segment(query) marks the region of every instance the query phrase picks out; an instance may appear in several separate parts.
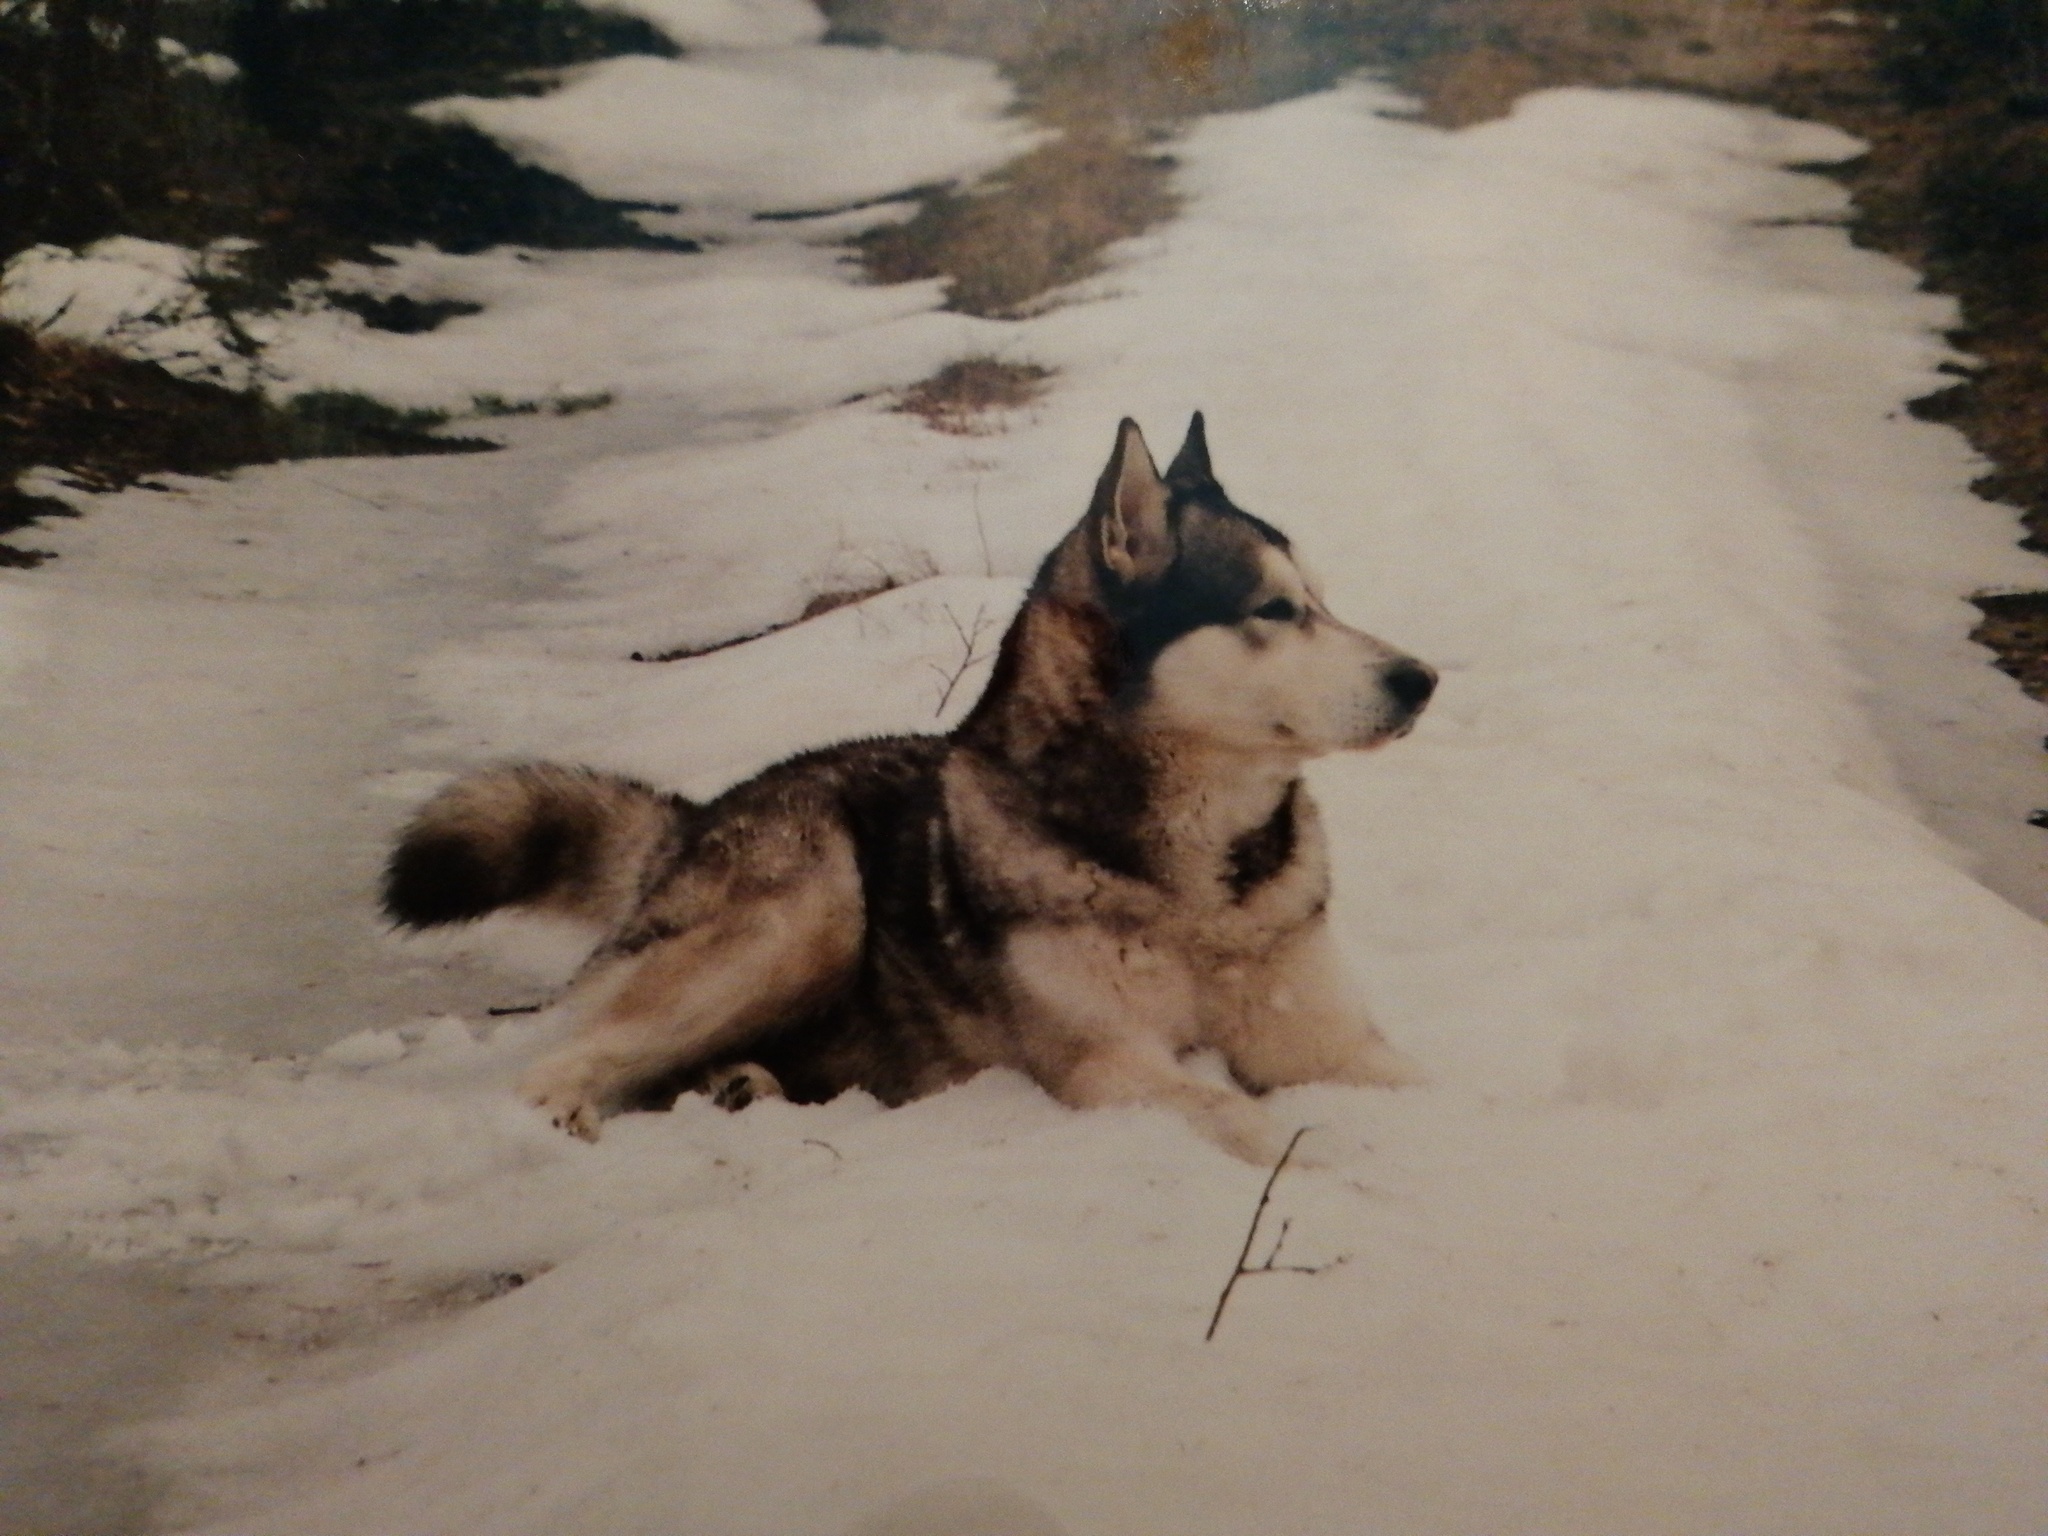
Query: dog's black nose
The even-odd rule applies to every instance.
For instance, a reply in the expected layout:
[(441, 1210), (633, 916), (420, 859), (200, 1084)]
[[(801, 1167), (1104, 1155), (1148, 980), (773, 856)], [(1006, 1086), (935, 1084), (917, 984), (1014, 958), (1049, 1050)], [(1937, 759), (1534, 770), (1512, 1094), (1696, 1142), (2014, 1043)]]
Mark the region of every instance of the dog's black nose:
[(1411, 659), (1405, 659), (1391, 665), (1384, 674), (1383, 682), (1389, 693), (1411, 714), (1419, 712), (1431, 697), (1436, 683), (1436, 674), (1425, 665)]

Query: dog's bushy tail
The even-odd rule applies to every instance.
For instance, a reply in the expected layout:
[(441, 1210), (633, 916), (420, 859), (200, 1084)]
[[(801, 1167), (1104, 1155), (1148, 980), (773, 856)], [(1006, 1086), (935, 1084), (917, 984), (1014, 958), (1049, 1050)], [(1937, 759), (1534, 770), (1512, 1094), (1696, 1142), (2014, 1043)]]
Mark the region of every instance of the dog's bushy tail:
[(431, 797), (402, 832), (385, 871), (383, 909), (395, 923), (415, 929), (468, 921), (505, 907), (583, 919), (610, 931), (623, 922), (638, 903), (649, 864), (675, 848), (699, 810), (691, 802), (620, 775), (548, 764), (522, 764), (488, 769), (463, 776)]

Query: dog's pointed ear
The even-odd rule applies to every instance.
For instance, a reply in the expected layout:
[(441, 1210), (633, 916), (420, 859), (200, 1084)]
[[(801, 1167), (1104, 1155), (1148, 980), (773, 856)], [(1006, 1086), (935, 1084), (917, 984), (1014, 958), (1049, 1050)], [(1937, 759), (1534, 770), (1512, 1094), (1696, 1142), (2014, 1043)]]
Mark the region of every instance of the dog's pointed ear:
[(1172, 563), (1173, 543), (1167, 515), (1168, 494), (1136, 422), (1126, 417), (1120, 424), (1115, 448), (1099, 481), (1088, 519), (1095, 553), (1102, 567), (1120, 584), (1143, 584), (1160, 578)]
[(1209, 457), (1203, 412), (1197, 411), (1193, 414), (1184, 442), (1167, 470), (1166, 480), (1178, 484), (1196, 484), (1210, 482), (1214, 479)]

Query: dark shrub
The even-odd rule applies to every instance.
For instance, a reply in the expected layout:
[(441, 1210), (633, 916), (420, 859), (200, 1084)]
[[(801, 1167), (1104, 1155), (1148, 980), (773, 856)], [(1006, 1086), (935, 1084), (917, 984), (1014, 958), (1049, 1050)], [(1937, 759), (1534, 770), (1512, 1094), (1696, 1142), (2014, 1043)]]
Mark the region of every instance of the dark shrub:
[(2039, 0), (1892, 0), (1895, 27), (1886, 70), (1910, 107), (1941, 106), (1988, 89), (2010, 91), (2022, 102), (2048, 86), (2048, 7)]

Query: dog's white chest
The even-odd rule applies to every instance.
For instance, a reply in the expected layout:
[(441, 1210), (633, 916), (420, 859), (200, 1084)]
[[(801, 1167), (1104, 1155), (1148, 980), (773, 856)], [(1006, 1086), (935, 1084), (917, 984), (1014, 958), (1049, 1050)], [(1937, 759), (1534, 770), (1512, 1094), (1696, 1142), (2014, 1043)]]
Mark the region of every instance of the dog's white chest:
[(1097, 1048), (1142, 1038), (1178, 1052), (1198, 1043), (1199, 1016), (1197, 976), (1185, 957), (1173, 947), (1094, 926), (1061, 924), (1020, 927), (1007, 941), (1007, 961), (1015, 1002), (1032, 1026), (1049, 1027), (1077, 1048)]

